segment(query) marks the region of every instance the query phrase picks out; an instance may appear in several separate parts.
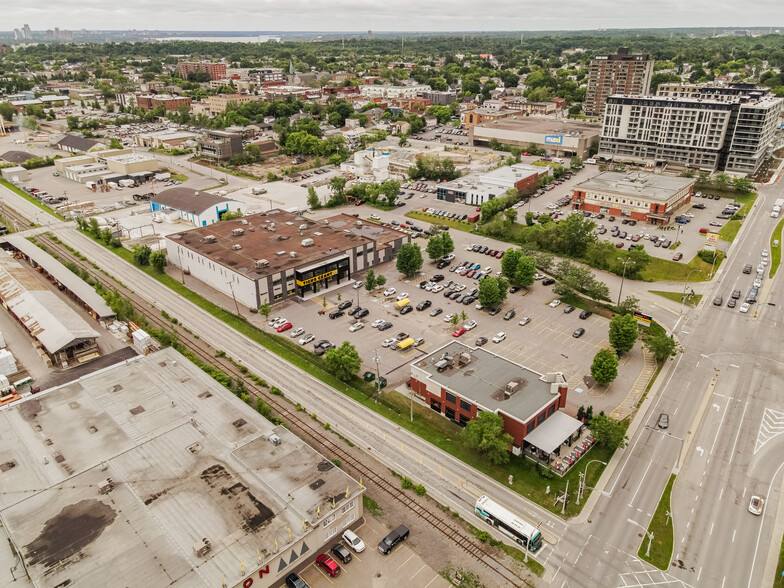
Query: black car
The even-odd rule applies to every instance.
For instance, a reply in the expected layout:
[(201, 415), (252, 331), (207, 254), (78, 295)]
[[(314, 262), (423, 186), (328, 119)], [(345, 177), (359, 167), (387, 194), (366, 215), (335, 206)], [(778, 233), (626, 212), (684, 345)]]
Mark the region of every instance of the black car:
[(485, 337), (480, 337), (475, 341), (475, 345), (477, 346), (481, 346), (487, 343), (488, 339)]
[(519, 291), (521, 287), (513, 286), (511, 288), (510, 286), (509, 293), (512, 294), (513, 294)]
[(381, 325), (378, 328), (379, 331), (384, 331), (392, 327), (393, 326), (391, 322), (386, 322)]
[(330, 319), (335, 319), (345, 315), (345, 312), (341, 310), (335, 310), (331, 312), (328, 315)]
[(751, 274), (753, 267), (752, 269), (752, 265), (748, 264), (744, 266), (743, 271), (744, 274)]
[(585, 333), (585, 329), (583, 328), (577, 328), (573, 333), (573, 337), (575, 338), (579, 338)]
[(361, 306), (357, 306), (357, 307), (352, 308), (346, 312), (350, 316), (354, 316), (359, 312), (363, 309), (362, 308)]
[(356, 312), (354, 313), (354, 317), (358, 319), (369, 315), (369, 310), (365, 308), (361, 308)]
[(736, 300), (732, 298), (728, 301), (727, 306), (729, 308), (735, 308), (736, 304)]
[(308, 584), (296, 573), (290, 573), (286, 578), (285, 582), (286, 588), (310, 588)]
[(627, 225), (625, 224), (629, 224), (629, 219), (624, 218), (622, 221), (622, 224)]
[(407, 314), (413, 311), (413, 307), (409, 305), (406, 305), (400, 309), (399, 314), (403, 315)]
[(417, 304), (416, 308), (418, 311), (422, 311), (430, 307), (432, 304), (430, 300), (424, 300)]
[(378, 545), (378, 549), (381, 554), (385, 555), (389, 554), (396, 545), (406, 539), (409, 535), (409, 530), (405, 525), (401, 525), (384, 537)]
[(461, 293), (459, 292), (451, 292), (450, 295), (450, 299), (455, 300), (460, 296), (461, 296)]
[(555, 280), (551, 278), (547, 278), (542, 281), (542, 285), (545, 286), (549, 286), (555, 284)]
[(419, 288), (423, 288), (430, 282), (427, 280), (421, 281), (418, 285)]
[(566, 307), (565, 305), (563, 312), (566, 314), (572, 313), (575, 309), (575, 307), (571, 305), (567, 305)]
[(462, 304), (467, 305), (471, 304), (472, 303), (476, 300), (476, 297), (472, 295), (468, 295), (462, 300)]
[(404, 332), (400, 332), (402, 333), (398, 333), (396, 337), (399, 340), (397, 341), (402, 341), (408, 338), (409, 337), (408, 333)]
[(446, 290), (443, 295), (445, 298), (449, 298), (456, 293), (452, 290)]
[(579, 315), (579, 318), (583, 320), (587, 319), (588, 318), (593, 314), (592, 311), (587, 310), (583, 310)]
[(341, 562), (341, 563), (346, 564), (352, 560), (352, 556), (348, 549), (340, 543), (336, 543), (331, 549), (331, 553), (337, 557)]
[(437, 269), (442, 269), (449, 265), (449, 262), (442, 260), (436, 264)]
[(438, 274), (431, 278), (431, 281), (437, 283), (444, 280), (444, 275)]
[(494, 316), (498, 315), (501, 311), (501, 307), (497, 307), (490, 310), (489, 313), (490, 316)]
[(507, 321), (512, 319), (516, 314), (515, 310), (514, 309), (510, 309), (504, 314), (503, 319)]
[(339, 303), (337, 308), (339, 309), (337, 310), (343, 310), (347, 309), (351, 307), (353, 303), (352, 300), (346, 300)]

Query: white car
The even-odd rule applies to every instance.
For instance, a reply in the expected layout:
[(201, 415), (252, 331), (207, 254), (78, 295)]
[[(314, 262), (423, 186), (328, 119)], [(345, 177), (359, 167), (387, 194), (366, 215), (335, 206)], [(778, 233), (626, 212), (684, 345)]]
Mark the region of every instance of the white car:
[(488, 272), (492, 272), (492, 267), (490, 266), (486, 266), (488, 267), (485, 267), (484, 271), (490, 273)]
[(482, 310), (484, 308), (482, 304), (481, 303), (477, 303), (475, 306), (476, 309), (478, 310)]
[(364, 323), (360, 321), (358, 321), (350, 326), (349, 328), (350, 332), (354, 332), (359, 330), (363, 328), (364, 327)]
[(531, 318), (529, 317), (524, 317), (519, 321), (519, 325), (522, 326), (524, 326), (530, 323), (531, 322)]
[(506, 339), (506, 334), (503, 332), (499, 332), (499, 333), (491, 339), (495, 343), (499, 343)]
[(544, 279), (546, 276), (542, 274), (536, 273), (535, 273), (533, 277), (536, 281)]
[(274, 317), (268, 321), (268, 326), (274, 326), (276, 322), (280, 320), (281, 317), (277, 316)]
[(304, 332), (304, 328), (300, 327), (298, 327), (292, 331), (290, 337), (292, 338), (296, 338), (303, 334)]
[(391, 346), (397, 344), (397, 339), (393, 338), (387, 338), (389, 339), (385, 339), (382, 343), (382, 347), (386, 348)]
[(477, 322), (474, 320), (472, 320), (465, 324), (464, 323), (464, 327), (467, 331), (470, 330), (471, 330), (477, 326)]
[(391, 287), (384, 290), (383, 293), (384, 296), (391, 296), (395, 294), (396, 293), (396, 289), (393, 287)]
[(455, 289), (455, 291), (460, 292), (461, 292), (466, 289), (466, 286), (462, 284), (459, 284)]
[(375, 328), (385, 323), (386, 321), (383, 319), (375, 319), (371, 324), (372, 327)]
[(351, 530), (347, 530), (343, 533), (342, 537), (347, 546), (357, 553), (364, 551), (365, 546), (364, 542)]
[(299, 345), (304, 345), (314, 340), (316, 335), (312, 334), (307, 334), (299, 340)]
[(359, 289), (363, 287), (364, 285), (364, 283), (360, 281), (356, 281), (353, 285), (352, 287), (355, 289)]
[(767, 258), (769, 254), (768, 250), (767, 249), (763, 249), (761, 253), (761, 255), (763, 258)]
[(431, 289), (431, 290), (433, 293), (437, 293), (442, 291), (444, 290), (444, 286), (439, 284), (435, 284)]
[(755, 495), (751, 497), (749, 506), (749, 510), (752, 514), (757, 515), (761, 515), (763, 511), (764, 505), (764, 498), (760, 496)]
[(457, 313), (449, 313), (451, 314), (447, 314), (444, 318), (444, 322), (450, 322), (456, 314)]
[(375, 214), (371, 214), (369, 218), (372, 220), (376, 220), (377, 221), (381, 220), (379, 216)]
[(696, 216), (692, 213), (685, 213), (683, 216), (690, 218), (694, 218)]
[(750, 304), (746, 302), (745, 302), (740, 306), (739, 311), (739, 312), (743, 313), (747, 313), (748, 312), (750, 308)]
[(753, 284), (753, 287), (758, 289), (760, 288), (762, 284), (762, 280), (758, 279), (756, 279)]
[(279, 317), (271, 326), (274, 328), (276, 328), (288, 322), (287, 318)]
[(405, 292), (403, 292), (396, 297), (396, 301), (401, 301), (409, 297), (409, 294)]
[(549, 305), (551, 308), (555, 308), (559, 306), (561, 303), (562, 302), (558, 299), (555, 299), (549, 303)]
[(761, 265), (763, 266), (767, 266), (769, 262), (769, 260), (767, 257), (763, 257), (761, 260)]

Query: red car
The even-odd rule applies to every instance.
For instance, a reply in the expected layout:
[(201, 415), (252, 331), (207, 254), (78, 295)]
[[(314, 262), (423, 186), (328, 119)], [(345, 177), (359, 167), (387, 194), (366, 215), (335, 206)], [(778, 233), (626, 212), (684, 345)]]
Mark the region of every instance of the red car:
[(683, 255), (680, 251), (673, 256), (673, 261), (678, 261), (682, 259), (683, 257)]
[(292, 328), (292, 323), (288, 322), (283, 324), (277, 328), (277, 332), (283, 332), (288, 330)]
[(470, 270), (466, 275), (466, 277), (471, 278), (475, 275), (476, 271), (477, 270)]
[(331, 577), (335, 577), (339, 575), (341, 568), (329, 555), (323, 553), (318, 555), (316, 561), (319, 566)]
[(624, 243), (623, 242), (619, 242), (614, 246), (617, 248), (622, 248), (624, 247)]
[(531, 154), (528, 152), (524, 152), (520, 155), (526, 156), (530, 156)]
[(504, 251), (496, 251), (494, 256), (496, 257), (494, 258), (500, 259), (503, 257)]
[(467, 331), (465, 327), (461, 327), (454, 331), (453, 333), (453, 337), (459, 337), (466, 333)]

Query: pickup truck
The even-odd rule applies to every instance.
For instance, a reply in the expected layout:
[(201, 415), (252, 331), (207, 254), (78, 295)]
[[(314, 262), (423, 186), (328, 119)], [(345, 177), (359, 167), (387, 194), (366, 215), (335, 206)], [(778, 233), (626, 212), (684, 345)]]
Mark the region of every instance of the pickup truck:
[(385, 536), (378, 545), (378, 549), (381, 554), (385, 555), (389, 554), (396, 545), (406, 539), (409, 534), (409, 530), (405, 525), (401, 525)]

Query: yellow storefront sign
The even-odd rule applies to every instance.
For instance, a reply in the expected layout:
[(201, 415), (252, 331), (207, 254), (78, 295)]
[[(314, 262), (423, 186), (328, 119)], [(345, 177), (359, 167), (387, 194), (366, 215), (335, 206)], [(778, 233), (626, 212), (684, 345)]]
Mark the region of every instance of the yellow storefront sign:
[(304, 286), (312, 284), (312, 283), (320, 281), (332, 276), (337, 275), (338, 271), (337, 270), (333, 270), (313, 277), (303, 281), (296, 280), (297, 286)]

